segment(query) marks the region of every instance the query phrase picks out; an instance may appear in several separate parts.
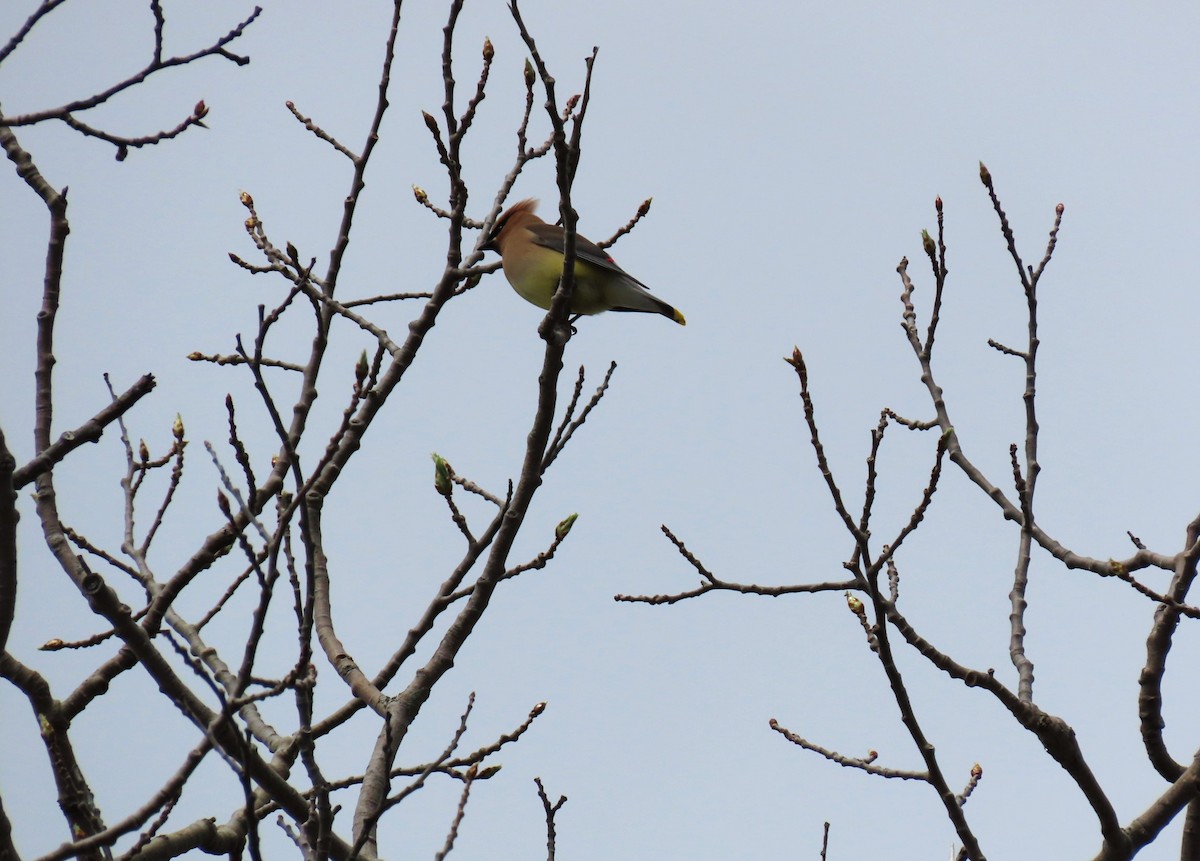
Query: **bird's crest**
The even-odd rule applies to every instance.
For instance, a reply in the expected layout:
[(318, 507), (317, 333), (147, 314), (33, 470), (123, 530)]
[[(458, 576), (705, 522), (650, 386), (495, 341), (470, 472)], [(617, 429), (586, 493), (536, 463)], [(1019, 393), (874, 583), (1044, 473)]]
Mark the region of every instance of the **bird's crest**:
[(539, 202), (537, 199), (529, 198), (514, 204), (497, 218), (493, 228), (493, 235), (499, 235), (503, 230), (509, 221), (516, 215), (522, 213), (534, 214)]
[(511, 219), (516, 215), (524, 213), (532, 215), (538, 204), (537, 199), (530, 198), (521, 201), (513, 205), (499, 216), (494, 223), (486, 242), (481, 246), (482, 250), (500, 251), (497, 242), (507, 227)]

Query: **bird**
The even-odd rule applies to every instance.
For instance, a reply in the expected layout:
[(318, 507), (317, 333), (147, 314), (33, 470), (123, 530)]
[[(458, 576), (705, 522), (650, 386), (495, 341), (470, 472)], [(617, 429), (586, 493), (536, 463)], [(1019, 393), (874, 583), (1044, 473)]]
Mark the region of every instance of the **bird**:
[[(517, 202), (498, 217), (482, 249), (499, 252), (506, 278), (520, 296), (538, 307), (549, 309), (563, 271), (564, 231), (562, 227), (546, 223), (534, 213), (538, 203), (535, 198)], [(574, 317), (612, 311), (658, 313), (686, 326), (684, 315), (674, 307), (653, 295), (644, 284), (623, 270), (604, 249), (576, 233), (575, 250), (574, 287), (569, 311)]]

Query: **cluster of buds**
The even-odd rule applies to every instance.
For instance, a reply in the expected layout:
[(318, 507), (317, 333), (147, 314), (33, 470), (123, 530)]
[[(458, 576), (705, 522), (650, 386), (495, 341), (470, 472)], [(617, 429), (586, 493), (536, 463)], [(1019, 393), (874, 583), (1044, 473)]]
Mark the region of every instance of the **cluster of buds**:
[(242, 204), (250, 213), (245, 222), (245, 226), (248, 232), (253, 232), (260, 224), (254, 208), (254, 201), (251, 195), (245, 191), (241, 191), (239, 195), (239, 199)]

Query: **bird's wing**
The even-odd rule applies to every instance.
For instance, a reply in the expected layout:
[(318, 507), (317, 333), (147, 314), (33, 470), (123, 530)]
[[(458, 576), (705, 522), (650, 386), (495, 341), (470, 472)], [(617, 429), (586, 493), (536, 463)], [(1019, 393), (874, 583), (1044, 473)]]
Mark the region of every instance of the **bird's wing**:
[[(582, 236), (576, 234), (576, 255), (579, 260), (620, 274), (642, 287), (646, 287), (628, 274), (610, 257), (604, 249)], [(564, 253), (564, 232), (560, 226), (543, 223), (530, 225), (526, 228), (532, 233), (534, 243), (561, 253)]]
[[(600, 246), (576, 234), (576, 255), (579, 261), (613, 273), (617, 277), (609, 280), (602, 290), (603, 298), (607, 310), (618, 311), (633, 311), (659, 313), (681, 324), (685, 322), (681, 313), (672, 306), (654, 296), (647, 286), (623, 270)], [(527, 226), (534, 243), (561, 254), (564, 250), (564, 233), (561, 227), (544, 223), (536, 223)]]

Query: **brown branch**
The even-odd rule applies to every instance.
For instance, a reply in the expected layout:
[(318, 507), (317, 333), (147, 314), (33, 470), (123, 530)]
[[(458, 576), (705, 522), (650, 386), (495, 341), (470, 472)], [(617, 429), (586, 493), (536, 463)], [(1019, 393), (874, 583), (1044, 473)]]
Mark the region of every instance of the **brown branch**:
[(39, 7), (33, 11), (18, 30), (0, 50), (0, 64), (8, 58), (40, 20), (67, 0), (43, 0)]
[(564, 233), (563, 270), (549, 310), (539, 327), (539, 335), (549, 343), (551, 337), (565, 344), (572, 334), (566, 320), (574, 290), (574, 274), (576, 255), (576, 233), (578, 217), (570, 202), (570, 192), (578, 162), (579, 144), (583, 115), (590, 92), (590, 83), (596, 50), (585, 60), (586, 70), (583, 102), (569, 138), (566, 131), (564, 118), (571, 113), (573, 100), (568, 100), (568, 107), (560, 114), (556, 97), (556, 81), (550, 74), (539, 52), (535, 41), (524, 23), (516, 0), (511, 0), (509, 8), (529, 52), (546, 95), (545, 108), (553, 130), (551, 141), (555, 153), (556, 177), (560, 200), (560, 216)]
[[(208, 56), (220, 56), (240, 66), (245, 65), (250, 61), (248, 57), (236, 55), (227, 50), (227, 46), (241, 36), (245, 30), (261, 13), (261, 8), (256, 7), (250, 15), (226, 34), (207, 47), (188, 55), (162, 58), (163, 37), (161, 21), (156, 22), (154, 54), (150, 62), (139, 71), (125, 79), (91, 96), (71, 101), (58, 107), (21, 115), (0, 118), (0, 124), (10, 127), (31, 125), (53, 119), (66, 121), (74, 114), (94, 108), (106, 102), (114, 96), (140, 84), (155, 73), (171, 68), (186, 65)], [(18, 35), (22, 39), (29, 30), (24, 28)], [(139, 145), (127, 140), (125, 145)], [(27, 27), (32, 28), (31, 24), (27, 20)], [(9, 45), (16, 46), (11, 39)], [(12, 51), (7, 45), (5, 51)]]
[(172, 776), (143, 805), (120, 821), (101, 832), (73, 842), (63, 844), (57, 849), (39, 857), (36, 861), (59, 861), (83, 854), (91, 849), (111, 846), (122, 836), (140, 827), (152, 816), (162, 808), (170, 809), (181, 795), (185, 784), (212, 748), (209, 738), (205, 738), (187, 754), (184, 761)]
[(900, 415), (890, 408), (883, 408), (888, 417), (910, 430), (916, 430), (921, 431), (934, 429), (939, 427), (938, 423), (936, 419), (927, 421), (913, 420)]
[(0, 655), (5, 654), (7, 642), (15, 616), (18, 572), (17, 537), (17, 526), (19, 515), (16, 506), (17, 493), (14, 478), (15, 458), (7, 446), (3, 430), (0, 428)]
[(303, 293), (311, 299), (327, 306), (330, 310), (355, 324), (376, 338), (379, 344), (394, 355), (398, 354), (402, 348), (393, 340), (384, 329), (352, 311), (346, 306), (336, 300), (307, 281), (302, 281), (298, 285)]
[[(494, 48), (490, 40), (485, 38), (482, 48), (482, 66), (476, 85), (476, 89), (461, 117), (458, 119), (457, 128), (452, 129), (452, 138), (460, 141), (472, 125), (479, 105), (485, 97), (485, 91), (494, 55)], [(453, 122), (453, 109), (452, 90), (453, 78), (450, 68), (444, 65), (443, 74), (451, 83), (451, 88), (447, 90), (447, 98), (443, 105), (448, 120)], [(452, 19), (443, 30), (447, 42), (443, 57), (444, 61), (451, 56), (451, 52), (454, 27), (454, 22)]]
[(975, 763), (971, 769), (968, 781), (962, 792), (956, 797), (960, 806), (964, 805), (978, 786), (983, 776), (983, 770), (979, 763)]
[(815, 411), (808, 384), (808, 371), (801, 352), (796, 346), (791, 357), (784, 358), (794, 369), (800, 382), (805, 421), (809, 431), (811, 444), (817, 458), (818, 466), (833, 500), (838, 515), (857, 544), (865, 542), (866, 536), (853, 521), (845, 504), (828, 462), (815, 419)]
[[(194, 350), (185, 357), (191, 361), (213, 363), (219, 365), (242, 365), (247, 363), (247, 359), (237, 354), (221, 355), (211, 355), (203, 354)], [(297, 364), (263, 357), (258, 360), (258, 365), (266, 367), (274, 367), (296, 372), (303, 372), (304, 368)]]
[(461, 476), (456, 473), (452, 473), (451, 479), (454, 483), (460, 486), (465, 490), (481, 497), (496, 506), (501, 508), (504, 504), (504, 501), (484, 489), (472, 481)]
[[(1176, 607), (1164, 605), (1156, 609), (1146, 644), (1146, 660), (1139, 676), (1138, 715), (1143, 743), (1151, 764), (1164, 779), (1177, 782), (1185, 768), (1170, 755), (1163, 734), (1164, 727), (1162, 682), (1165, 676), (1167, 660), (1180, 619), (1180, 610)], [(1200, 514), (1188, 525), (1184, 539), (1185, 550), (1177, 555), (1175, 569), (1167, 592), (1171, 597), (1181, 599), (1186, 596), (1197, 575), (1197, 563), (1189, 552), (1200, 539)]]
[(296, 108), (293, 102), (289, 100), (284, 105), (304, 127), (320, 139), (328, 143), (352, 162), (357, 162), (359, 157), (313, 122), (310, 118), (301, 114)]
[[(88, 570), (79, 558), (69, 552), (58, 517), (52, 479), (48, 474), (38, 478), (37, 508), (47, 542), (61, 566), (75, 584), (96, 614), (108, 620), (137, 660), (177, 709), (210, 737), (218, 750), (243, 762), (249, 776), (292, 816), (302, 821), (307, 818), (307, 802), (284, 778), (268, 765), (251, 748), (247, 753), (240, 735), (230, 722), (219, 719), (178, 676), (153, 644), (144, 628), (135, 623), (110, 587), (96, 574)], [(335, 847), (335, 854), (343, 858), (349, 847), (339, 843)], [(88, 825), (82, 833), (89, 835), (103, 829)]]
[(177, 858), (194, 849), (201, 849), (207, 854), (220, 855), (241, 853), (245, 846), (245, 824), (241, 822), (241, 827), (218, 826), (212, 818), (203, 818), (169, 834), (156, 836), (142, 847), (135, 857), (137, 861), (167, 861)]
[(10, 821), (4, 809), (2, 798), (0, 798), (0, 861), (20, 861), (20, 857), (12, 837), (12, 829)]
[(923, 352), (927, 360), (931, 356), (937, 328), (939, 323), (945, 283), (948, 272), (946, 264), (946, 247), (944, 237), (944, 215), (942, 199), (938, 195), (935, 199), (935, 206), (938, 228), (938, 236), (936, 244), (936, 253), (927, 245), (935, 280), (935, 292)]
[[(425, 774), (440, 773), (460, 779), (464, 778), (461, 769), (480, 764), (487, 758), (506, 746), (519, 740), (546, 708), (545, 702), (534, 705), (524, 722), (510, 733), (502, 735), (494, 742), (478, 749), (464, 756), (443, 760), (439, 758), (433, 762), (417, 766), (399, 767), (392, 770), (389, 777), (415, 777)], [(363, 774), (341, 779), (330, 784), (330, 790), (344, 789), (360, 784), (363, 779)], [(489, 779), (499, 772), (499, 765), (482, 769), (476, 776), (477, 780)]]
[(885, 412), (881, 412), (880, 419), (875, 429), (871, 433), (871, 443), (866, 462), (867, 469), (862, 510), (859, 521), (858, 528), (859, 533), (863, 535), (869, 535), (870, 519), (876, 494), (877, 470), (877, 463), (878, 453), (883, 441), (886, 430), (888, 418)]
[(902, 770), (882, 767), (872, 764), (876, 753), (872, 751), (868, 758), (848, 757), (815, 744), (781, 726), (773, 717), (769, 722), (770, 728), (783, 736), (789, 741), (807, 750), (817, 753), (827, 759), (844, 767), (857, 769), (881, 777), (896, 779), (930, 782), (929, 774), (925, 772)]
[[(88, 782), (82, 770), (70, 737), (70, 719), (53, 696), (47, 680), (34, 670), (21, 663), (6, 652), (0, 652), (0, 678), (6, 679), (26, 696), (37, 724), (38, 732), (46, 751), (50, 770), (56, 785), (59, 806), (71, 834), (77, 838), (93, 835), (105, 830), (103, 819)], [(102, 861), (103, 855), (94, 849), (81, 854), (85, 861)]]
[(202, 120), (208, 113), (208, 108), (202, 100), (194, 106), (190, 115), (172, 128), (137, 137), (117, 135), (92, 126), (77, 119), (72, 114), (66, 113), (58, 118), (71, 128), (86, 137), (93, 137), (111, 144), (116, 148), (115, 159), (122, 162), (128, 157), (129, 149), (155, 145), (175, 138), (192, 127), (208, 128)]
[[(475, 691), (469, 694), (466, 709), (460, 717), (460, 723), (447, 746), (439, 757), (428, 765), (417, 778), (395, 795), (386, 798), (373, 813), (357, 837), (348, 861), (355, 861), (356, 856), (370, 843), (375, 841), (373, 835), (375, 826), (385, 811), (398, 804), (422, 787), (428, 778), (432, 774), (453, 755), (467, 729), (468, 720), (475, 704)], [(460, 812), (465, 803), (465, 798), (460, 805)]]
[[(1152, 590), (1133, 580), (1130, 573), (1149, 567), (1174, 570), (1175, 558), (1146, 550), (1141, 550), (1125, 560), (1101, 560), (1081, 555), (1064, 546), (1035, 523), (1031, 525), (1031, 534), (1036, 543), (1069, 569), (1082, 569), (1103, 577), (1113, 577), (1129, 584), (1138, 592), (1155, 601), (1177, 606), (1179, 602), (1164, 594)], [(966, 455), (949, 413), (941, 387), (937, 384), (928, 361), (921, 361), (921, 379), (929, 394), (937, 416), (936, 422), (947, 440), (947, 452), (952, 462), (999, 507), (1004, 519), (1021, 525), (1023, 518), (1019, 506), (1013, 503)], [(905, 305), (904, 327), (914, 351), (920, 362), (922, 349), (915, 330), (915, 318), (911, 303), (912, 282), (907, 273), (907, 259), (903, 259), (896, 269), (904, 286), (901, 298)]]
[(74, 450), (87, 443), (98, 441), (108, 425), (126, 412), (139, 400), (155, 387), (156, 381), (152, 375), (146, 374), (89, 420), (72, 431), (63, 432), (57, 440), (29, 462), (15, 471), (13, 478), (15, 488), (20, 488), (31, 482), (41, 473), (52, 468)]
[(430, 299), (434, 295), (430, 292), (404, 292), (406, 293), (383, 294), (372, 297), (349, 301), (342, 304), (342, 307), (347, 309), (367, 305), (385, 302), (398, 301), (410, 299)]
[[(935, 747), (928, 739), (920, 723), (892, 649), (887, 624), (876, 624), (872, 629), (875, 639), (876, 651), (900, 712), (901, 720), (925, 764), (928, 781), (935, 790), (958, 837), (972, 861), (986, 861), (977, 839), (963, 813), (962, 807), (947, 781), (937, 758)], [(878, 623), (890, 612), (899, 615), (895, 608), (884, 599), (877, 588), (876, 578), (872, 577), (868, 580), (870, 596)]]
[[(134, 555), (145, 569), (144, 561), (152, 542), (163, 522), (166, 513), (182, 480), (185, 450), (187, 442), (184, 438), (184, 427), (181, 418), (177, 415), (173, 428), (174, 440), (171, 451), (174, 456), (172, 469), (163, 498), (140, 545)], [(146, 470), (144, 466), (141, 473), (144, 478)], [(122, 424), (122, 433), (124, 436), (124, 428)]]
[(467, 771), (463, 780), (463, 785), (454, 817), (442, 847), (434, 856), (437, 861), (443, 861), (452, 850), (465, 815), (466, 806), (468, 802), (471, 789), (478, 773), (478, 767), (473, 765)]
[(648, 214), (652, 203), (653, 197), (646, 199), (639, 207), (634, 216), (624, 225), (620, 228), (610, 237), (598, 243), (599, 247), (607, 249), (613, 246), (623, 236), (631, 232), (636, 225)]
[(993, 339), (989, 338), (987, 342), (989, 346), (1003, 354), (1023, 359), (1027, 359), (1027, 354), (1023, 351), (1017, 350), (1009, 347)]
[(379, 83), (375, 110), (360, 155), (354, 159), (354, 168), (350, 190), (344, 201), (342, 217), (337, 238), (331, 252), (325, 279), (325, 291), (327, 296), (332, 297), (335, 291), (343, 260), (350, 241), (350, 233), (362, 191), (365, 187), (365, 172), (380, 136), (379, 131), (388, 106), (387, 94), (390, 83), (401, 10), (403, 0), (394, 0), (392, 20), (386, 43), (384, 62)]
[(572, 514), (560, 522), (555, 529), (555, 536), (548, 548), (529, 561), (518, 565), (506, 571), (501, 579), (505, 580), (510, 579), (531, 570), (539, 570), (544, 568), (554, 556), (558, 548), (567, 537), (578, 515)]
[[(1200, 754), (1196, 754), (1187, 769), (1181, 772), (1169, 788), (1124, 829), (1125, 841), (1106, 841), (1100, 853), (1095, 856), (1095, 861), (1114, 861), (1132, 858), (1139, 850), (1155, 840), (1161, 832), (1178, 814), (1186, 805), (1190, 816), (1200, 794)], [(1194, 857), (1195, 837), (1187, 833), (1186, 825), (1181, 858)]]
[(228, 416), (229, 442), (235, 453), (236, 460), (242, 468), (247, 484), (247, 490), (252, 496), (258, 484), (253, 470), (249, 455), (238, 433), (234, 403), (232, 395), (227, 394), (225, 403)]
[[(365, 840), (364, 847), (374, 852), (373, 820), (384, 804), (388, 773), (407, 730), (437, 683), (454, 663), (455, 657), (478, 623), (506, 569), (506, 559), (541, 480), (541, 469), (553, 420), (564, 349), (570, 334), (566, 321), (564, 289), (569, 292), (574, 222), (568, 221), (565, 274), (553, 307), (538, 331), (547, 344), (538, 389), (538, 404), (527, 442), (523, 464), (511, 503), (501, 516), (482, 571), (470, 595), (424, 666), (417, 670), (408, 686), (389, 702), (384, 730), (379, 736), (365, 775), (354, 816), (356, 840)], [(447, 261), (457, 270), (460, 259), (459, 232), (466, 191), (460, 175), (457, 158), (458, 137), (450, 136), (453, 158), (448, 168), (451, 181), (451, 202), (456, 218), (451, 225), (451, 246)], [(559, 174), (560, 210), (571, 212), (568, 163), (578, 158), (578, 141), (573, 152), (566, 151), (565, 136), (559, 131), (556, 136)], [(547, 111), (557, 118), (552, 79), (546, 74), (542, 79), (548, 94)], [(445, 276), (429, 305), (437, 303), (443, 289), (452, 289), (452, 278)], [(453, 96), (453, 81), (448, 72), (444, 74), (448, 102)], [(456, 4), (451, 5), (450, 28), (457, 17)], [(453, 40), (448, 34), (443, 51), (448, 52)], [(420, 331), (414, 321), (409, 340)], [(533, 42), (521, 27), (528, 46)], [(448, 71), (450, 64), (444, 57), (443, 68)], [(514, 6), (513, 15), (520, 20)]]
[(563, 450), (575, 432), (586, 420), (591, 411), (596, 407), (607, 391), (613, 374), (617, 366), (616, 362), (612, 361), (602, 381), (577, 418), (573, 419), (574, 411), (581, 393), (584, 377), (584, 369), (581, 365), (573, 395), (564, 414), (562, 421), (548, 447), (542, 467), (545, 472)]
[(995, 191), (991, 174), (981, 161), (978, 168), (981, 181), (987, 190), (995, 211), (1000, 221), (1001, 231), (1006, 242), (1009, 253), (1016, 266), (1022, 286), (1028, 295), (1031, 285), (1023, 263), (1017, 250), (1015, 237), (1005, 213)]
[(1025, 702), (994, 677), (993, 671), (981, 672), (962, 665), (937, 649), (920, 635), (894, 605), (884, 603), (883, 608), (889, 623), (896, 628), (907, 643), (936, 667), (969, 687), (980, 687), (992, 694), (1014, 717), (1020, 725), (1035, 735), (1046, 749), (1047, 753), (1067, 771), (1092, 807), (1106, 836), (1115, 835), (1120, 830), (1115, 811), (1084, 758), (1073, 730), (1065, 721), (1044, 711), (1034, 704)]
[(930, 506), (939, 484), (946, 447), (946, 437), (939, 438), (935, 456), (935, 460), (921, 498), (906, 523), (899, 531), (890, 544), (884, 546), (882, 554), (867, 568), (866, 575), (869, 579), (876, 577), (886, 564), (890, 563), (907, 536), (914, 532), (923, 520)]
[(1023, 476), (1014, 443), (1010, 453), (1018, 499), (1021, 511), (1021, 535), (1010, 598), (1010, 655), (1019, 677), (1018, 695), (1024, 701), (1031, 702), (1033, 697), (1034, 667), (1026, 652), (1024, 619), (1027, 607), (1026, 594), (1028, 586), (1034, 523), (1034, 497), (1041, 468), (1038, 459), (1039, 426), (1036, 409), (1037, 356), (1039, 346), (1037, 288), (1039, 277), (1052, 255), (1063, 212), (1062, 205), (1058, 207), (1047, 250), (1036, 274), (1023, 264), (1015, 246), (1015, 240), (989, 174), (981, 164), (981, 176), (1001, 222), (1002, 232), (1021, 277), (1027, 304), (1027, 343), (1023, 351), (1014, 351), (990, 341), (999, 350), (1022, 359), (1025, 366), (1025, 383), (1023, 395), (1026, 422), (1024, 448), (1025, 472)]
[[(494, 519), (475, 544), (471, 546), (449, 577), (441, 585), (435, 598), (427, 606), (419, 620), (409, 629), (403, 642), (379, 671), (370, 681), (379, 690), (389, 683), (404, 664), (416, 651), (420, 643), (433, 628), (440, 615), (450, 606), (452, 598), (462, 581), (493, 541), (504, 520), (502, 511)], [(313, 733), (316, 738), (324, 735), (341, 725), (367, 704), (355, 698), (314, 726)], [(372, 704), (378, 710), (380, 704)]]
[(701, 575), (702, 583), (698, 589), (675, 594), (650, 596), (618, 594), (614, 596), (614, 601), (655, 605), (669, 605), (714, 591), (729, 591), (771, 597), (795, 594), (837, 591), (860, 588), (859, 580), (836, 581), (780, 586), (762, 586), (755, 584), (741, 584), (722, 580), (713, 575), (703, 564), (665, 524), (660, 529), (674, 545), (680, 554)]
[(556, 853), (556, 829), (555, 822), (556, 814), (568, 800), (566, 796), (560, 796), (555, 803), (551, 803), (540, 778), (536, 776), (534, 780), (537, 787), (539, 798), (542, 802), (545, 815), (547, 838), (547, 861), (554, 861)]
[(1024, 702), (1033, 702), (1034, 662), (1028, 657), (1025, 647), (1026, 626), (1024, 621), (1028, 604), (1026, 598), (1032, 554), (1032, 488), (1022, 475), (1016, 447), (1014, 443), (1009, 449), (1015, 488), (1022, 507), (1023, 519), (1012, 586), (1009, 594), (1010, 606), (1010, 658), (1018, 673), (1018, 696)]

